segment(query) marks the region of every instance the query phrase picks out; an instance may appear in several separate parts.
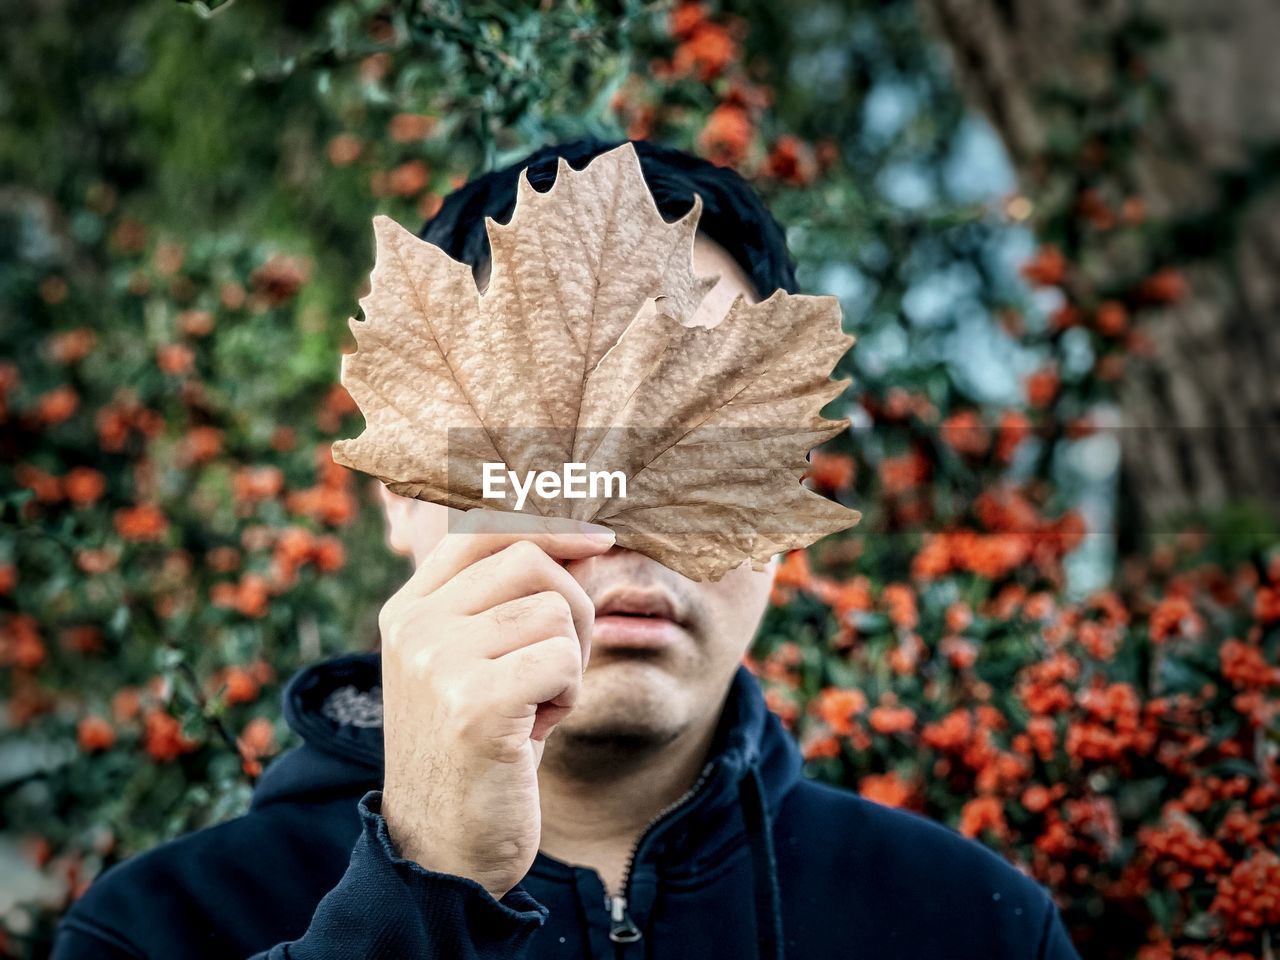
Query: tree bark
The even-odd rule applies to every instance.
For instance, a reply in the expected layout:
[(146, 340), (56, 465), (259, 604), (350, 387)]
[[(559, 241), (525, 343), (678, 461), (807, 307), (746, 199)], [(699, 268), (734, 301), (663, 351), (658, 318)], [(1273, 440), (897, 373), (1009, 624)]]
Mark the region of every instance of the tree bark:
[[(1280, 145), (1280, 3), (1270, 0), (1148, 0), (1143, 14), (1167, 31), (1154, 45), (1144, 63), (1167, 90), (1167, 100), (1142, 123), (1125, 177), (1127, 191), (1143, 200), (1149, 217), (1175, 225), (1190, 295), (1151, 317), (1147, 329), (1156, 346), (1150, 362), (1130, 364), (1120, 388), (1125, 480), (1147, 523), (1188, 510), (1254, 500), (1274, 509), (1280, 482)], [(1055, 90), (1102, 98), (1128, 80), (1114, 38), (1138, 5), (1124, 0), (919, 0), (924, 16), (949, 49), (960, 88), (998, 131), (1018, 172), (1033, 194), (1044, 172), (1042, 158), (1057, 123), (1070, 121), (1046, 94)]]

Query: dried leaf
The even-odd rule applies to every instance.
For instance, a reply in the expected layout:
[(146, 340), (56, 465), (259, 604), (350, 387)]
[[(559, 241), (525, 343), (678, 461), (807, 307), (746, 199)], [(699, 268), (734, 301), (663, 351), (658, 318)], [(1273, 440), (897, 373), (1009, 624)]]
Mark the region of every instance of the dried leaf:
[(333, 443), (334, 461), (377, 477), (398, 494), (461, 508), (513, 509), (515, 501), (483, 498), (483, 463), (499, 463), (519, 476), (581, 462), (590, 471), (623, 471), (628, 493), (573, 499), (529, 494), (524, 510), (603, 523), (616, 531), (619, 541), (694, 579), (716, 579), (748, 559), (759, 569), (777, 551), (798, 548), (857, 522), (860, 514), (811, 492), (800, 483), (807, 451), (846, 427), (818, 413), (846, 384), (827, 377), (853, 339), (842, 333), (836, 299), (776, 293), (756, 305), (739, 296), (720, 323), (704, 325), (697, 309), (718, 278), (694, 276), (692, 254), (701, 201), (674, 224), (664, 221), (647, 189), (634, 148), (625, 143), (576, 172), (561, 159), (553, 188), (540, 194), (522, 173), (514, 213), (508, 225), (486, 220), (492, 252), (490, 284), (481, 294), (470, 269), (384, 217), (375, 218), (376, 256), (362, 321), (350, 321), (359, 349), (343, 357), (341, 379), (367, 419), (362, 435)]

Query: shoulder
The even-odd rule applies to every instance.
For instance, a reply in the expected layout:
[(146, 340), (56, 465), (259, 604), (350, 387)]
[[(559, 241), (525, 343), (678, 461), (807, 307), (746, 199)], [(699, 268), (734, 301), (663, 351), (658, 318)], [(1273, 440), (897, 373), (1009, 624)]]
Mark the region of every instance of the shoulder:
[[(340, 877), (358, 830), (355, 799), (340, 804), (351, 808), (348, 815), (333, 804), (299, 805), (285, 804), (248, 814), (177, 838), (111, 867), (95, 880), (64, 918), (61, 937), (91, 936), (133, 956), (229, 956), (252, 942), (272, 942), (301, 935), (317, 901)], [(350, 831), (336, 825), (349, 819)]]
[(874, 803), (851, 791), (806, 779), (801, 781), (788, 794), (779, 815), (775, 836), (780, 855), (792, 857), (792, 868), (854, 880), (851, 893), (885, 924), (937, 925), (948, 930), (958, 949), (971, 936), (989, 956), (1033, 955), (1056, 920), (1054, 904), (1046, 888), (981, 843), (914, 812)]
[(201, 872), (230, 849), (242, 847), (240, 839), (249, 818), (244, 817), (218, 826), (207, 828), (166, 843), (114, 865), (97, 878), (63, 918), (59, 933), (59, 948), (69, 950), (71, 941), (79, 942), (86, 939), (111, 946), (123, 956), (138, 957), (157, 955), (157, 949), (175, 949), (178, 945), (165, 942), (166, 930), (193, 929), (198, 917), (204, 911)]
[(849, 790), (807, 779), (800, 781), (785, 799), (781, 829), (789, 824), (803, 834), (812, 834), (843, 842), (829, 845), (857, 858), (865, 866), (873, 864), (903, 877), (927, 876), (933, 884), (946, 881), (969, 882), (976, 876), (1008, 884), (1026, 894), (1042, 894), (1045, 888), (980, 842), (966, 837), (943, 824), (916, 813), (870, 801)]

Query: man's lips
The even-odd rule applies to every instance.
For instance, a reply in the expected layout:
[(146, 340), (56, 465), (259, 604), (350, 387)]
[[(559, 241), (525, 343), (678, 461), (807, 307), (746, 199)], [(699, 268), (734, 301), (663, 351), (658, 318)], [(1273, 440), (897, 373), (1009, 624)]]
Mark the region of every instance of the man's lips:
[(627, 588), (608, 592), (594, 604), (597, 618), (611, 615), (661, 618), (674, 622), (679, 622), (675, 604), (664, 591)]
[(609, 593), (596, 603), (596, 615), (592, 638), (593, 647), (660, 650), (678, 641), (685, 632), (675, 605), (669, 596), (663, 592), (626, 589)]

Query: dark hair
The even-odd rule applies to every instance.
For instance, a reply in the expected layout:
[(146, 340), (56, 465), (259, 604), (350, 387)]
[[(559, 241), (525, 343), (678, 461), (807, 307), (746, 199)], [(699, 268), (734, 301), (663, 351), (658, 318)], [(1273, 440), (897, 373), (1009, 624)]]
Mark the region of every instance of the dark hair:
[[(748, 183), (734, 171), (683, 152), (641, 140), (632, 140), (647, 184), (662, 215), (671, 222), (690, 210), (695, 192), (701, 196), (704, 207), (697, 228), (724, 248), (746, 272), (760, 298), (766, 298), (779, 288), (789, 293), (797, 293), (794, 266), (786, 248), (783, 230)], [(487, 216), (501, 223), (508, 222), (514, 207), (519, 174), (527, 166), (530, 184), (543, 193), (554, 184), (558, 157), (563, 157), (575, 171), (582, 169), (594, 157), (626, 142), (586, 138), (542, 147), (514, 164), (475, 178), (446, 197), (439, 211), (423, 227), (418, 236), (441, 248), (452, 257), (477, 269), (489, 259), (489, 243), (483, 220)]]

